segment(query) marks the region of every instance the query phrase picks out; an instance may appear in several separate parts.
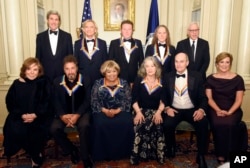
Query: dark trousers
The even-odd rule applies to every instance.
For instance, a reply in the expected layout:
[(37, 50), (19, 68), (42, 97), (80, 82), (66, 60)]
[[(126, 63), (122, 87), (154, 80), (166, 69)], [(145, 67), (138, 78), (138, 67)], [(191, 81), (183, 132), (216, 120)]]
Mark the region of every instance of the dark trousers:
[[(90, 148), (89, 150), (90, 145), (89, 144), (89, 140), (90, 118), (90, 114), (86, 113), (79, 118), (76, 124), (77, 130), (79, 134), (80, 144), (80, 153), (82, 160), (86, 160), (89, 158), (89, 154)], [(50, 131), (57, 144), (60, 146), (65, 154), (70, 154), (74, 148), (74, 146), (72, 142), (68, 139), (67, 135), (64, 130), (65, 126), (65, 122), (64, 124), (61, 119), (57, 118), (55, 118), (52, 123)]]
[(174, 114), (176, 115), (173, 117), (168, 116), (165, 112), (163, 115), (164, 124), (163, 122), (166, 146), (168, 148), (175, 148), (175, 143), (176, 145), (175, 138), (175, 130), (177, 125), (183, 120), (188, 122), (194, 126), (196, 132), (197, 140), (198, 155), (202, 155), (206, 154), (207, 150), (208, 132), (208, 120), (205, 116), (202, 120), (198, 121), (194, 121), (193, 116), (194, 111), (195, 113), (195, 109), (175, 109), (179, 112)]

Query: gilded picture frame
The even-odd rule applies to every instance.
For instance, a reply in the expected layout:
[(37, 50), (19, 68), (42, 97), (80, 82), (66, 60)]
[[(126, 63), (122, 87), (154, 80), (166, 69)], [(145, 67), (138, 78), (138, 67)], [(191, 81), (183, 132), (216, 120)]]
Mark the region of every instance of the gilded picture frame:
[(131, 20), (134, 24), (135, 16), (135, 0), (104, 0), (104, 30), (107, 31), (116, 31), (120, 30), (120, 25), (123, 20)]

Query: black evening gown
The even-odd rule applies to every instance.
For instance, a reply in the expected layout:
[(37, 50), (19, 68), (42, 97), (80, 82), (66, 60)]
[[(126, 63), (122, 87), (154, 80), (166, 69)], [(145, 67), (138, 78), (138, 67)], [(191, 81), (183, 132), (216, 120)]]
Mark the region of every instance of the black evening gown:
[[(215, 146), (215, 151), (217, 156), (223, 156), (228, 159), (230, 152), (236, 150), (240, 150), (242, 142), (241, 139), (242, 135), (242, 131), (240, 125), (242, 119), (243, 113), (242, 109), (238, 108), (233, 114), (227, 117), (218, 117), (214, 109), (210, 108), (208, 115), (209, 115), (210, 122), (214, 140)], [(206, 88), (212, 90), (212, 95), (214, 100), (219, 107), (224, 110), (229, 110), (233, 104), (236, 96), (236, 92), (241, 90), (245, 90), (244, 82), (241, 76), (238, 75), (231, 79), (226, 79), (216, 78), (212, 75), (207, 77)]]

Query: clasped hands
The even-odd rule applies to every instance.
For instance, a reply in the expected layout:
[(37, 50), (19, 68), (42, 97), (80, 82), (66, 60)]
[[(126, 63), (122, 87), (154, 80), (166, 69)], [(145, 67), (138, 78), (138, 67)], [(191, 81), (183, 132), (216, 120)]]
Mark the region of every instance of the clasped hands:
[(117, 114), (121, 112), (121, 109), (120, 108), (112, 109), (102, 108), (102, 112), (108, 117), (112, 118)]
[(20, 117), (22, 117), (24, 123), (32, 123), (37, 117), (35, 113), (26, 113), (28, 114), (24, 114)]
[(217, 116), (222, 117), (224, 117), (232, 115), (232, 113), (228, 111), (224, 110), (218, 110), (220, 111), (216, 111)]
[(66, 115), (61, 115), (60, 118), (66, 125), (66, 127), (70, 127), (74, 128), (76, 123), (80, 116), (79, 114), (64, 114)]

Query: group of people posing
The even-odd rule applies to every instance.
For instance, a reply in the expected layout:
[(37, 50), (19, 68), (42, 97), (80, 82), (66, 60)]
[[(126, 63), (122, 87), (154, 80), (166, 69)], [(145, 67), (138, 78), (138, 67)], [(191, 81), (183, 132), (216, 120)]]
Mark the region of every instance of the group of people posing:
[[(133, 37), (133, 23), (129, 20), (122, 21), (120, 29), (121, 37), (111, 41), (108, 51), (106, 42), (98, 37), (98, 31), (96, 23), (92, 20), (87, 20), (82, 23), (83, 38), (76, 41), (73, 48), (71, 35), (60, 29), (60, 14), (56, 11), (48, 11), (47, 16), (48, 30), (38, 34), (36, 42), (36, 58), (31, 57), (26, 59), (21, 67), (20, 78), (15, 80), (8, 91), (6, 98), (6, 104), (9, 113), (4, 126), (4, 154), (9, 158), (23, 148), (31, 155), (32, 167), (40, 167), (44, 160), (42, 152), (47, 140), (52, 137), (62, 149), (64, 155), (70, 155), (72, 163), (77, 164), (81, 159), (85, 168), (92, 168), (95, 161), (124, 159), (129, 157), (131, 165), (137, 165), (141, 162), (153, 159), (157, 160), (159, 164), (164, 164), (165, 158), (174, 158), (176, 150), (175, 128), (183, 120), (187, 121), (193, 125), (196, 131), (198, 151), (196, 161), (200, 168), (208, 168), (205, 159), (210, 128), (213, 134), (216, 155), (220, 163), (226, 162), (229, 158), (230, 152), (240, 150), (247, 150), (247, 130), (242, 118), (243, 114), (241, 106), (245, 89), (244, 82), (241, 76), (230, 71), (233, 59), (231, 53), (223, 52), (218, 55), (215, 62), (217, 72), (206, 77), (206, 71), (210, 62), (209, 45), (207, 41), (199, 38), (199, 27), (197, 23), (190, 23), (187, 30), (188, 38), (178, 42), (176, 49), (171, 43), (169, 30), (165, 25), (161, 25), (156, 28), (152, 42), (146, 49), (144, 54), (141, 41)], [(79, 133), (80, 147), (76, 147), (67, 137), (65, 127), (76, 128)]]

